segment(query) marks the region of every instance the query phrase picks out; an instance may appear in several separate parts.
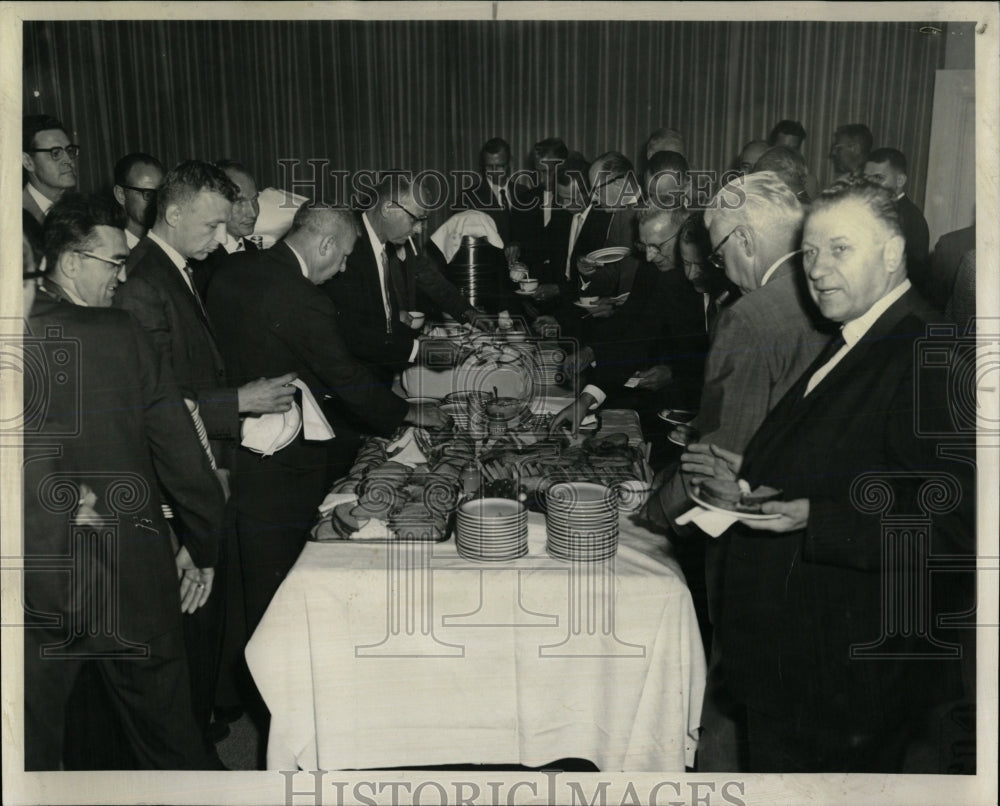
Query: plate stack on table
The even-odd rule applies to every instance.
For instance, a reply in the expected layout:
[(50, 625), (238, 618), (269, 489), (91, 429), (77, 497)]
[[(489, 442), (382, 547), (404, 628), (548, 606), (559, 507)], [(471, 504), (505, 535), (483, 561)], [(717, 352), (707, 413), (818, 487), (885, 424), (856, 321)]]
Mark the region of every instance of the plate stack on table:
[(466, 559), (482, 561), (505, 561), (525, 556), (528, 552), (528, 509), (523, 503), (503, 498), (478, 498), (466, 502), (459, 507), (456, 516), (455, 535), (458, 554)]
[(618, 496), (606, 486), (584, 482), (567, 482), (553, 485), (547, 493), (546, 529), (547, 535), (546, 549), (549, 555), (558, 559), (582, 562), (596, 562), (609, 559), (617, 553), (618, 539)]

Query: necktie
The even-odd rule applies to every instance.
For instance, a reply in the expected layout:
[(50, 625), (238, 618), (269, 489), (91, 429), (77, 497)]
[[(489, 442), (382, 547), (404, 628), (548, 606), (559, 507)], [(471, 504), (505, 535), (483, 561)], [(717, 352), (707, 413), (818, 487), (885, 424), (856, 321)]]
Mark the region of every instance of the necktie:
[(571, 226), (565, 269), (565, 277), (567, 281), (571, 278), (571, 269), (572, 255), (582, 226), (583, 212), (578, 212), (573, 215)]
[(383, 304), (386, 321), (386, 333), (392, 333), (392, 313), (389, 299), (390, 289), (390, 279), (389, 275), (390, 269), (389, 258), (387, 248), (383, 247), (381, 258), (382, 270), (382, 290)]
[(500, 205), (502, 210), (507, 210), (509, 207), (507, 193), (505, 189), (500, 189), (499, 193)]
[(842, 334), (838, 332), (825, 346), (814, 363), (816, 369), (813, 373), (810, 379), (803, 396), (807, 396), (832, 369), (828, 364), (846, 344)]
[(208, 320), (207, 312), (200, 295), (194, 283), (193, 269), (189, 264), (185, 263), (184, 267), (184, 271), (188, 279), (189, 288), (196, 301), (199, 309), (204, 318)]

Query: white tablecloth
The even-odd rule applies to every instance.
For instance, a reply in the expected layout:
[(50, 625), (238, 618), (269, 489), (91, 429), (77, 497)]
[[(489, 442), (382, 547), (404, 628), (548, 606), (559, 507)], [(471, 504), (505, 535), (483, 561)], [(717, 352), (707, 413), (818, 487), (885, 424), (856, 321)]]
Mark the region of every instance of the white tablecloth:
[(352, 769), (463, 763), (542, 765), (566, 757), (587, 758), (606, 771), (680, 771), (693, 763), (705, 678), (705, 660), (690, 594), (675, 563), (664, 551), (665, 540), (622, 519), (619, 552), (613, 563), (571, 564), (547, 557), (543, 517), (530, 513), (529, 556), (503, 563), (474, 563), (458, 556), (453, 540), (439, 544), (399, 543), (310, 543), (279, 590), (245, 652), (251, 672), (272, 716), (267, 756), (269, 769)]

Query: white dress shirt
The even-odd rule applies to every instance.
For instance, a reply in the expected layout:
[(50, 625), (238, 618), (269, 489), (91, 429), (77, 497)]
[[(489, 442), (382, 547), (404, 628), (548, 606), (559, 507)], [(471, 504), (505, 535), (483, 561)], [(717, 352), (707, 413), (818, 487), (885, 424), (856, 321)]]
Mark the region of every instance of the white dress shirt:
[(593, 206), (589, 205), (582, 211), (574, 214), (572, 219), (565, 269), (565, 276), (568, 281), (571, 276), (571, 263), (573, 250), (584, 225), (586, 219)]
[(905, 294), (911, 286), (909, 279), (905, 280), (873, 304), (862, 316), (843, 324), (841, 331), (845, 344), (822, 366), (816, 370), (810, 379), (804, 394), (808, 395), (833, 369), (864, 336), (871, 328), (879, 317), (894, 303)]
[(130, 231), (131, 230), (124, 230), (126, 241), (127, 248), (130, 253), (139, 242), (141, 238)]

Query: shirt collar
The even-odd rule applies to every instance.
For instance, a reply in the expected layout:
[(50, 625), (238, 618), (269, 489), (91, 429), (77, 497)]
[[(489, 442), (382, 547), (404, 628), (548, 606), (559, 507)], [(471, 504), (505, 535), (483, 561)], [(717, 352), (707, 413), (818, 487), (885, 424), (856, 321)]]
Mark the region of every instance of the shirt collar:
[(368, 219), (367, 211), (361, 215), (363, 224), (371, 244), (374, 253), (377, 259), (387, 247), (377, 236)]
[(55, 202), (45, 196), (29, 181), (26, 186), (29, 194), (33, 198), (43, 214), (46, 214)]
[(178, 269), (183, 271), (187, 266), (187, 261), (177, 250), (167, 243), (152, 230), (147, 232), (147, 236), (163, 250)]
[(126, 229), (124, 231), (128, 250), (131, 252), (139, 242), (141, 238), (130, 231)]
[(902, 283), (894, 288), (877, 301), (861, 316), (844, 324), (841, 333), (846, 344), (849, 348), (857, 344), (870, 329), (881, 315), (910, 289), (911, 283), (907, 278)]
[(222, 245), (228, 254), (233, 254), (238, 248), (241, 240), (234, 237), (226, 230), (225, 242)]
[(788, 260), (798, 253), (797, 249), (777, 259), (767, 270), (762, 276), (759, 287), (763, 287), (771, 278), (778, 268)]
[(46, 283), (50, 283), (58, 289), (58, 293), (60, 293), (73, 303), (73, 304), (84, 307), (88, 307), (90, 306), (70, 288), (67, 286), (56, 282), (50, 278), (46, 278)]
[(285, 244), (297, 259), (302, 274), (307, 280), (311, 279), (309, 277), (307, 266), (302, 256), (289, 244), (285, 240)]
[(905, 195), (905, 191), (901, 192), (896, 196), (895, 201), (897, 201), (897, 202), (902, 199)]

